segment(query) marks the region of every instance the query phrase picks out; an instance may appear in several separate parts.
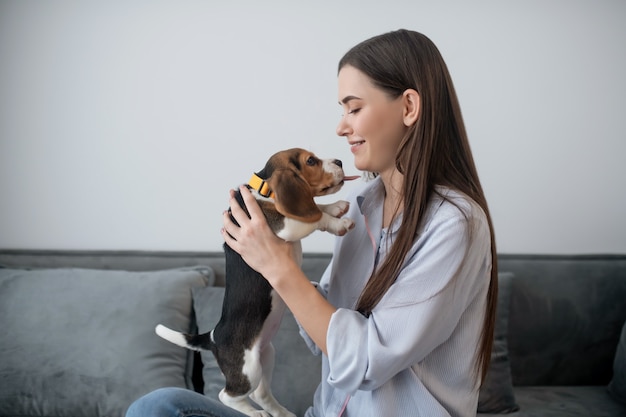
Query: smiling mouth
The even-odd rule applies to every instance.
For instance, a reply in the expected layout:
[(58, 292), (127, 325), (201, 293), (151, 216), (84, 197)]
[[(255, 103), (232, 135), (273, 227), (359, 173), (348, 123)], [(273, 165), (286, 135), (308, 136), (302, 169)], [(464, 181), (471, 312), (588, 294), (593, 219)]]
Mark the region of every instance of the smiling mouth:
[(362, 145), (366, 142), (364, 141), (356, 141), (354, 142), (349, 142), (350, 148), (353, 153)]

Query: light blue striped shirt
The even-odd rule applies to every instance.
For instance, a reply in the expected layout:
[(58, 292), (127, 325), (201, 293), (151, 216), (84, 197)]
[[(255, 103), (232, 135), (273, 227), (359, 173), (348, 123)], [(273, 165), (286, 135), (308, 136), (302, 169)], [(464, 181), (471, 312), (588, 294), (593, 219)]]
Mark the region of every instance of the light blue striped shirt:
[[(318, 289), (338, 310), (331, 319), (327, 335), (328, 355), (322, 359), (322, 381), (316, 392), (313, 405), (306, 413), (306, 417), (314, 417), (475, 416), (478, 398), (478, 384), (475, 378), (475, 360), (483, 322), (491, 265), (490, 234), (485, 214), (477, 204), (467, 197), (448, 189), (437, 188), (455, 204), (438, 197), (431, 200), (426, 220), (409, 254), (398, 279), (367, 318), (354, 310), (358, 297), (376, 265), (382, 261), (395, 237), (400, 223), (399, 219), (387, 230), (382, 229), (383, 185), (378, 178), (367, 183), (349, 198), (351, 205), (347, 216), (355, 221), (356, 227), (344, 237), (337, 238), (331, 263), (321, 279)], [(303, 337), (314, 353), (321, 352), (302, 330)]]

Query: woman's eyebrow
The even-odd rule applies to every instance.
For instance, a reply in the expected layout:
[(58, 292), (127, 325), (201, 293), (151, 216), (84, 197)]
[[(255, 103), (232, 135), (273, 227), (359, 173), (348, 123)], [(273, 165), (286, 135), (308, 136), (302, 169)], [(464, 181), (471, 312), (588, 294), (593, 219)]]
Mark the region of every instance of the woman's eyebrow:
[(356, 96), (351, 95), (347, 95), (349, 96), (344, 97), (339, 104), (346, 104), (352, 100), (361, 100), (361, 98)]

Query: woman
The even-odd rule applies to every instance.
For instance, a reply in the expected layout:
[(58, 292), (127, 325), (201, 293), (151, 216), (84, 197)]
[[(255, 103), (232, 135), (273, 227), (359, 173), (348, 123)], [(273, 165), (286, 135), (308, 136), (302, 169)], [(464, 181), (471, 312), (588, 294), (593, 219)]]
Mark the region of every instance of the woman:
[(486, 202), (473, 161), (454, 88), (445, 64), (435, 45), (424, 35), (403, 29), (369, 39), (352, 48), (339, 62), (338, 82), (339, 100), (344, 112), (336, 133), (346, 138), (354, 155), (354, 165), (374, 178), (351, 196), (348, 216), (355, 221), (355, 229), (336, 241), (332, 261), (318, 285), (313, 287), (292, 257), (292, 245), (273, 236), (254, 199), (244, 186), (241, 190), (251, 218), (247, 217), (231, 195), (230, 206), (239, 228), (225, 212), (222, 234), (226, 242), (268, 280), (294, 314), (312, 351), (323, 353), (322, 379), (307, 417), (361, 416), (468, 416), (476, 414), (479, 387), (488, 367), (492, 343), (497, 292), (497, 272), (494, 234)]

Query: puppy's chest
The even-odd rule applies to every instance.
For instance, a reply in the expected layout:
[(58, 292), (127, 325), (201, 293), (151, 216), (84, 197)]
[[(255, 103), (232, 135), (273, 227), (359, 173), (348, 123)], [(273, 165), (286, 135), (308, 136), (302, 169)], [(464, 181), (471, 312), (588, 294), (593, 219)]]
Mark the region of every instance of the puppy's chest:
[(281, 239), (291, 242), (295, 242), (300, 240), (314, 232), (318, 227), (318, 222), (303, 222), (284, 215), (277, 211), (273, 201), (262, 198), (257, 198), (258, 203), (266, 218), (268, 224), (273, 232)]
[(273, 232), (277, 234), (285, 228), (285, 217), (276, 210), (275, 205), (272, 201), (261, 198), (258, 198), (257, 201), (266, 218), (268, 224)]

